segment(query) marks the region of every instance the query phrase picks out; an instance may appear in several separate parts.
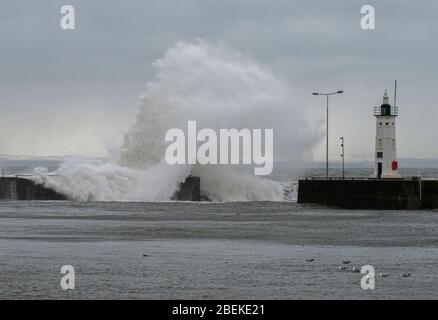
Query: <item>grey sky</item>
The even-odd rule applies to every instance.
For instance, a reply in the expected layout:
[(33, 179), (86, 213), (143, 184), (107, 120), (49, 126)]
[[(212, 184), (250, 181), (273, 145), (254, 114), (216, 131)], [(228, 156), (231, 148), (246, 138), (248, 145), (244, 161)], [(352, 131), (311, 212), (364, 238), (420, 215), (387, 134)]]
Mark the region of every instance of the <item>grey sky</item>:
[[(322, 98), (312, 96), (310, 92), (343, 89), (346, 94), (332, 99), (331, 133), (332, 157), (337, 157), (338, 136), (345, 136), (349, 160), (372, 158), (375, 121), (372, 115), (372, 106), (379, 103), (385, 89), (392, 91), (394, 78), (399, 80), (398, 152), (401, 157), (438, 157), (436, 125), (438, 117), (435, 92), (438, 87), (438, 2), (434, 0), (409, 1), (397, 0), (374, 1), (340, 0), (335, 1), (317, 0), (250, 0), (118, 1), (114, 0), (96, 1), (21, 1), (3, 0), (0, 5), (0, 154), (59, 155), (72, 154), (103, 155), (135, 119), (137, 104), (146, 82), (154, 78), (152, 63), (177, 41), (192, 41), (198, 37), (213, 43), (223, 41), (232, 48), (250, 53), (255, 60), (271, 68), (277, 76), (288, 82), (297, 99), (290, 103), (299, 103), (315, 128), (322, 125), (324, 113)], [(60, 9), (63, 4), (72, 4), (76, 10), (76, 31), (64, 31), (59, 27)], [(360, 28), (360, 7), (366, 4), (375, 5), (377, 30), (365, 31)], [(315, 160), (324, 158), (324, 145), (322, 141), (315, 151)]]

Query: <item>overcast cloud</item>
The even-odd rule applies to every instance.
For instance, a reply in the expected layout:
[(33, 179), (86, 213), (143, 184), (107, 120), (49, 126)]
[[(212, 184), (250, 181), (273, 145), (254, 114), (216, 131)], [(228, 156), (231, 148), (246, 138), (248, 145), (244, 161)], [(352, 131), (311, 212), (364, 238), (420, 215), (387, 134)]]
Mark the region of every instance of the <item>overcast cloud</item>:
[[(300, 103), (310, 122), (316, 129), (324, 120), (324, 100), (310, 95), (314, 91), (344, 90), (346, 94), (332, 98), (331, 129), (332, 158), (337, 157), (338, 136), (345, 136), (347, 157), (351, 160), (372, 158), (375, 124), (371, 107), (380, 103), (384, 90), (392, 91), (394, 78), (399, 80), (398, 152), (403, 157), (438, 158), (436, 90), (438, 86), (438, 2), (434, 0), (409, 1), (397, 0), (374, 1), (342, 0), (333, 1), (319, 0), (220, 0), (148, 1), (86, 0), (62, 1), (2, 0), (0, 6), (0, 154), (55, 155), (69, 154), (103, 156), (135, 119), (138, 101), (146, 83), (154, 78), (152, 63), (177, 41), (194, 41), (197, 37), (213, 43), (222, 42), (235, 49), (246, 52), (289, 84), (297, 99), (294, 103)], [(72, 4), (76, 10), (76, 31), (64, 31), (59, 27), (60, 9), (63, 4)], [(366, 4), (375, 5), (377, 30), (365, 31), (360, 28), (360, 7)], [(323, 141), (314, 151), (314, 160), (324, 159), (324, 145)]]

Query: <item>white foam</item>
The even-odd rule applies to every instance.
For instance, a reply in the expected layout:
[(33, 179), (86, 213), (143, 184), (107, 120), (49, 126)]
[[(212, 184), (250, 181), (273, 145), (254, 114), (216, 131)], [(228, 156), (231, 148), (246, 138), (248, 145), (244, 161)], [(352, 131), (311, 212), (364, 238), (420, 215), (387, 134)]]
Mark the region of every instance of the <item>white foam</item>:
[(279, 200), (283, 199), (283, 190), (277, 182), (243, 173), (226, 166), (171, 166), (164, 163), (164, 157), (166, 145), (164, 139), (166, 131), (172, 128), (186, 128), (188, 120), (196, 120), (199, 128), (211, 128), (215, 130), (222, 128), (274, 128), (274, 156), (290, 158), (300, 154), (312, 147), (313, 143), (305, 143), (306, 139), (313, 142), (312, 131), (307, 128), (299, 107), (294, 105), (289, 89), (267, 69), (252, 61), (249, 57), (222, 46), (214, 46), (202, 41), (194, 43), (179, 42), (169, 49), (163, 57), (154, 63), (157, 72), (155, 80), (148, 83), (140, 104), (136, 122), (124, 137), (124, 141), (118, 156), (112, 161), (92, 163), (78, 160), (67, 161), (57, 170), (58, 177), (49, 177), (43, 170), (35, 170), (39, 180), (76, 200), (121, 201), (125, 200), (158, 201), (169, 200), (185, 177), (191, 172), (201, 178), (201, 192), (216, 201), (238, 201)]

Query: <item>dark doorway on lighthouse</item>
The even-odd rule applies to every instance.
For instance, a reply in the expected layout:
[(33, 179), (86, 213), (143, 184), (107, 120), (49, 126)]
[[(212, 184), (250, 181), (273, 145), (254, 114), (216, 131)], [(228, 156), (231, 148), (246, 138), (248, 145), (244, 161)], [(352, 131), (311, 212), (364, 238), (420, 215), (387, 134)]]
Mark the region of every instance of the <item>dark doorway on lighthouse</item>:
[(378, 176), (377, 174), (378, 179), (380, 179), (382, 175), (382, 169), (383, 171), (382, 167), (382, 163), (380, 161), (378, 164)]

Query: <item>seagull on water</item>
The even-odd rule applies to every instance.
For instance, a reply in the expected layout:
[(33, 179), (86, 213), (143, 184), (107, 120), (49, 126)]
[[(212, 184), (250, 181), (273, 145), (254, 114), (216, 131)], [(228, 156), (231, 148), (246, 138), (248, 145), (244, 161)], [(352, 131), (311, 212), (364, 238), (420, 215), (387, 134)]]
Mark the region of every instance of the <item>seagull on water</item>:
[(345, 266), (339, 266), (338, 269), (342, 271), (344, 271), (348, 268)]
[(400, 276), (406, 278), (411, 276), (413, 274), (411, 273), (401, 273)]

